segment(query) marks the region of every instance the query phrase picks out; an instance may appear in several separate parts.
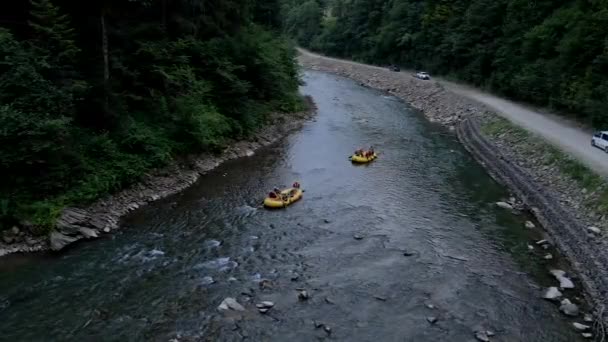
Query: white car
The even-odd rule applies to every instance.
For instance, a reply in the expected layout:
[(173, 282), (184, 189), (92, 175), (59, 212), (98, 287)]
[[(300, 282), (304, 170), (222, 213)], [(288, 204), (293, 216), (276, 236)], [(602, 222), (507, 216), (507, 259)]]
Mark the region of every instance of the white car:
[(593, 146), (601, 149), (608, 153), (608, 131), (603, 131), (599, 132), (595, 132), (591, 140), (591, 145)]
[(430, 77), (428, 73), (424, 72), (417, 72), (415, 75), (415, 77), (420, 79), (423, 80), (430, 80)]

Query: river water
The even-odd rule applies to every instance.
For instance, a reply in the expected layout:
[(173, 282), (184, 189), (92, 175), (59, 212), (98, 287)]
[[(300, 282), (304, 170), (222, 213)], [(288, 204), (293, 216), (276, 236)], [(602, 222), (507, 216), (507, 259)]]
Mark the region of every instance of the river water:
[[(494, 341), (572, 341), (578, 338), (553, 304), (539, 299), (541, 287), (553, 284), (538, 256), (527, 252), (527, 242), (539, 236), (523, 227), (524, 218), (497, 208), (493, 204), (508, 195), (503, 188), (493, 182), (449, 133), (425, 121), (421, 115), (396, 99), (341, 78), (317, 72), (306, 72), (302, 92), (313, 97), (318, 106), (318, 116), (299, 132), (249, 158), (225, 163), (182, 194), (153, 204), (127, 218), (118, 234), (97, 241), (78, 245), (61, 255), (19, 259), (19, 264), (0, 272), (0, 341), (168, 341), (176, 337), (179, 341), (311, 341), (327, 339), (346, 341), (472, 341), (476, 330), (495, 331)], [(305, 189), (304, 199), (284, 210), (266, 211), (259, 206), (268, 189), (298, 180)], [(380, 154), (379, 160), (364, 166), (354, 166), (346, 158), (354, 149), (372, 144)], [(248, 309), (244, 312), (219, 313), (217, 307), (225, 297), (234, 297)], [(272, 300), (276, 305), (266, 316), (257, 312), (254, 304), (262, 300)], [(296, 289), (304, 289), (311, 295), (307, 301), (298, 301)], [(438, 318), (434, 325), (426, 321), (430, 316)]]

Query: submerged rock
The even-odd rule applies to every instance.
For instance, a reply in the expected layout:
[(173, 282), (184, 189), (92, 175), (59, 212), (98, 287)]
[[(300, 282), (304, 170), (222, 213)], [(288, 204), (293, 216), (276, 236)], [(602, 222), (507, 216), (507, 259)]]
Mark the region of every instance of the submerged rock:
[(486, 332), (484, 331), (478, 331), (476, 332), (475, 333), (475, 338), (479, 341), (486, 342), (490, 342), (490, 340)]
[(354, 234), (356, 235), (353, 235), (353, 238), (356, 240), (362, 240), (363, 238), (363, 236), (358, 234)]
[(435, 324), (437, 321), (438, 320), (437, 317), (431, 316), (430, 316), (426, 318), (429, 323), (431, 324)]

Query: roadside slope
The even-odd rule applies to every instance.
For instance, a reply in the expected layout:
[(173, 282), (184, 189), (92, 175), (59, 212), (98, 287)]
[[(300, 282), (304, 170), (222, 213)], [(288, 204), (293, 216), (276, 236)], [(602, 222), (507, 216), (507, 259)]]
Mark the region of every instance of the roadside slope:
[[(591, 136), (589, 132), (555, 116), (533, 110), (524, 106), (472, 88), (440, 79), (436, 79), (441, 86), (455, 94), (481, 104), (515, 124), (531, 132), (540, 136), (574, 157), (594, 171), (604, 176), (608, 176), (608, 156), (602, 151), (590, 146)], [(383, 68), (351, 61), (322, 56), (303, 49), (298, 49), (302, 56), (308, 59), (313, 59), (337, 62), (341, 64), (359, 67), (382, 72), (384, 77), (397, 78), (402, 78), (404, 82), (410, 84), (418, 80), (413, 79), (410, 72), (393, 73)], [(433, 82), (419, 82), (421, 87), (423, 83), (435, 83)]]
[(513, 123), (527, 130), (544, 138), (564, 151), (570, 154), (593, 170), (604, 176), (608, 176), (608, 157), (605, 152), (590, 146), (591, 134), (583, 129), (574, 126), (568, 122), (552, 115), (535, 111), (524, 106), (489, 94), (475, 89), (442, 80), (441, 84), (448, 90), (476, 101), (486, 106)]

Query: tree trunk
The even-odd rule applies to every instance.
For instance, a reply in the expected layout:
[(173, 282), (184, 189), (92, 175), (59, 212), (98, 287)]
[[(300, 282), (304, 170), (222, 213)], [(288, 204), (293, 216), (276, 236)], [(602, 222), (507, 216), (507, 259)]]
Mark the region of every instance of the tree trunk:
[(101, 16), (101, 26), (103, 63), (103, 76), (104, 98), (104, 108), (106, 115), (109, 110), (109, 80), (110, 76), (109, 67), (109, 55), (107, 31), (106, 26), (105, 13), (105, 9), (102, 9)]

